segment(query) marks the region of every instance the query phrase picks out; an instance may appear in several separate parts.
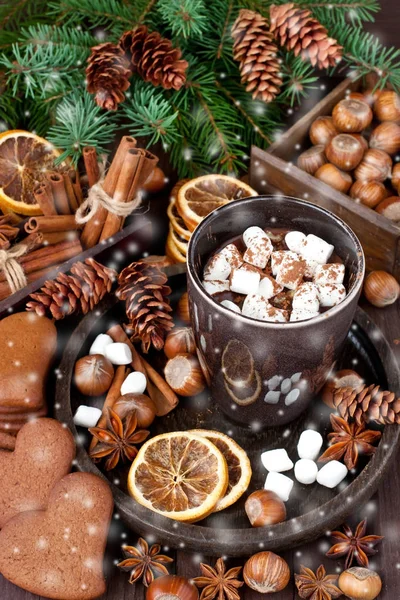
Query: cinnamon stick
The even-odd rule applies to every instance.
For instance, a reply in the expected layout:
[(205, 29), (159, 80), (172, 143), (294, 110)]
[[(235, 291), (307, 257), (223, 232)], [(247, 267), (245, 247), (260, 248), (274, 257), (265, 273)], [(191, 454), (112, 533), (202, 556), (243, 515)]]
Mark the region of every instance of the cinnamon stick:
[(132, 354), (132, 366), (135, 371), (139, 371), (146, 375), (147, 379), (147, 391), (150, 397), (156, 405), (156, 416), (163, 416), (172, 411), (177, 405), (179, 401), (178, 397), (162, 376), (146, 362), (142, 356), (137, 351), (120, 325), (115, 325), (110, 328), (107, 333), (116, 342), (121, 342), (125, 343), (130, 347)]
[[(113, 408), (115, 403), (121, 395), (120, 392), (122, 384), (125, 379), (126, 375), (126, 370), (125, 366), (120, 365), (115, 371), (113, 380), (106, 397), (102, 410), (102, 414), (96, 426), (102, 428), (105, 426), (107, 419), (107, 412), (109, 408)], [(90, 444), (90, 451), (94, 449), (99, 441), (94, 437), (93, 437)]]
[[(145, 151), (142, 149), (134, 148), (127, 151), (120, 175), (118, 179), (113, 197), (118, 202), (128, 202), (132, 201), (136, 194), (141, 178), (142, 167), (145, 159)], [(116, 214), (108, 213), (105, 222), (100, 238), (100, 241), (107, 239), (119, 231), (122, 224), (122, 218)]]
[(48, 216), (57, 214), (55, 207), (53, 194), (52, 189), (49, 182), (46, 181), (35, 188), (34, 192), (34, 196), (36, 201), (40, 208), (43, 214)]
[(43, 243), (46, 245), (54, 245), (66, 241), (73, 241), (79, 239), (79, 234), (75, 229), (70, 231), (48, 232), (42, 234), (43, 236)]
[(89, 187), (91, 187), (97, 183), (100, 178), (100, 172), (96, 148), (91, 146), (87, 146), (83, 148), (83, 156), (85, 168), (87, 174)]
[[(154, 169), (158, 162), (158, 158), (153, 154), (147, 150), (145, 150), (145, 159), (142, 164), (141, 173), (140, 171), (139, 181), (137, 182), (137, 186), (133, 193), (132, 199), (136, 193), (138, 189), (142, 188), (147, 180)], [(119, 230), (123, 227), (126, 217), (121, 217), (120, 219)]]
[[(113, 197), (115, 189), (123, 164), (127, 151), (136, 146), (136, 140), (129, 136), (124, 136), (121, 141), (105, 178), (103, 185), (104, 191), (111, 197)], [(98, 242), (108, 214), (108, 212), (104, 207), (100, 207), (89, 221), (85, 225), (81, 238), (82, 243), (85, 248), (93, 247)]]
[(76, 170), (72, 169), (71, 168), (69, 172), (73, 187), (78, 204), (79, 205), (81, 205), (83, 201), (83, 194), (81, 186), (79, 172)]
[(73, 215), (75, 213), (79, 206), (74, 190), (69, 172), (67, 173), (63, 173), (64, 185), (68, 200), (70, 211)]
[(54, 199), (54, 202), (57, 214), (70, 214), (71, 212), (69, 206), (68, 197), (65, 188), (63, 176), (59, 173), (55, 172), (47, 172), (46, 177), (51, 187)]
[(66, 231), (70, 231), (82, 227), (76, 223), (74, 215), (57, 215), (53, 216), (46, 216), (30, 217), (23, 227), (27, 233), (35, 233), (39, 231), (43, 233), (49, 233)]

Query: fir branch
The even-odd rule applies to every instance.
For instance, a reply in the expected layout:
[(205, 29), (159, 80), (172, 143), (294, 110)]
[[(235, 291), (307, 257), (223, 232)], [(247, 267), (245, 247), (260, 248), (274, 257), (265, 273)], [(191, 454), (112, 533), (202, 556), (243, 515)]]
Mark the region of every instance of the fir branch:
[(98, 153), (106, 152), (106, 145), (112, 142), (117, 129), (116, 117), (107, 112), (103, 112), (95, 103), (92, 96), (86, 92), (75, 91), (58, 105), (56, 112), (56, 124), (50, 128), (46, 138), (58, 148), (64, 150), (57, 160), (61, 162), (68, 158), (76, 165), (82, 153), (83, 147), (88, 145), (96, 147)]
[(167, 25), (175, 36), (181, 36), (185, 39), (192, 37), (199, 37), (203, 32), (207, 30), (209, 23), (209, 16), (207, 16), (206, 9), (203, 0), (159, 0), (157, 7), (160, 14), (163, 20)]
[(158, 0), (149, 0), (142, 9), (141, 13), (137, 20), (137, 23), (140, 24), (144, 22), (146, 20), (147, 16), (151, 11), (157, 1)]
[(302, 98), (307, 96), (311, 89), (315, 89), (315, 84), (319, 79), (310, 63), (306, 62), (300, 57), (296, 57), (290, 53), (285, 53), (282, 62), (282, 70), (283, 90), (278, 97), (278, 102), (283, 103), (289, 103), (291, 107), (300, 102)]
[(138, 137), (144, 136), (148, 137), (148, 146), (152, 145), (158, 142), (162, 143), (164, 150), (168, 150), (170, 145), (178, 141), (179, 135), (176, 124), (176, 119), (179, 113), (173, 109), (171, 103), (163, 97), (163, 91), (155, 90), (153, 84), (147, 84), (138, 79), (134, 81), (132, 88), (128, 94), (128, 99), (123, 106), (123, 110), (129, 122), (128, 127), (131, 135)]
[(220, 42), (217, 49), (216, 58), (221, 59), (224, 47), (227, 37), (230, 37), (230, 31), (232, 23), (231, 17), (232, 13), (233, 5), (233, 0), (229, 0), (228, 7), (226, 14), (225, 20), (223, 26), (220, 37)]
[(19, 44), (24, 45), (45, 46), (51, 43), (55, 46), (69, 47), (75, 50), (82, 51), (88, 50), (99, 42), (88, 32), (65, 26), (58, 26), (42, 24), (37, 24), (39, 25), (22, 28), (19, 38)]
[[(336, 0), (325, 2), (322, 0), (297, 0), (296, 4), (302, 7), (306, 7), (310, 9), (314, 17), (320, 21), (329, 28), (339, 23), (344, 24), (347, 22), (360, 25), (363, 21), (370, 22), (374, 22), (374, 14), (380, 11), (380, 7), (377, 0)], [(284, 3), (280, 1), (276, 4)]]

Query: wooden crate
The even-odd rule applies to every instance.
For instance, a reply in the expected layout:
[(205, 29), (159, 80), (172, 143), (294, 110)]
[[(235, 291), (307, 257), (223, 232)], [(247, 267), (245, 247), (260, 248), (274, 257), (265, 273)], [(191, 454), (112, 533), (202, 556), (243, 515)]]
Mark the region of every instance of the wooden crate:
[(260, 193), (274, 193), (278, 192), (308, 200), (329, 210), (341, 218), (352, 228), (359, 238), (364, 248), (368, 270), (382, 269), (390, 272), (400, 279), (400, 227), (368, 207), (354, 202), (349, 196), (341, 193), (297, 167), (295, 163), (298, 153), (310, 146), (308, 134), (311, 125), (316, 118), (323, 115), (331, 115), (332, 109), (345, 95), (347, 89), (356, 90), (359, 86), (358, 82), (346, 79), (301, 118), (266, 151), (253, 146), (251, 156), (250, 185)]

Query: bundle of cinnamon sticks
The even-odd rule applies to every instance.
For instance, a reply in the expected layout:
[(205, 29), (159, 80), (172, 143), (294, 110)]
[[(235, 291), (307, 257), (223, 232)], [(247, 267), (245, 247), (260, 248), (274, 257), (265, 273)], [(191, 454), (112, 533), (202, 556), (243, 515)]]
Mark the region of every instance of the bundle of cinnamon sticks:
[(64, 172), (48, 171), (45, 176), (45, 180), (34, 189), (34, 197), (44, 216), (63, 215), (70, 215), (75, 213), (83, 200), (83, 195), (80, 181), (79, 174), (75, 169), (70, 169)]

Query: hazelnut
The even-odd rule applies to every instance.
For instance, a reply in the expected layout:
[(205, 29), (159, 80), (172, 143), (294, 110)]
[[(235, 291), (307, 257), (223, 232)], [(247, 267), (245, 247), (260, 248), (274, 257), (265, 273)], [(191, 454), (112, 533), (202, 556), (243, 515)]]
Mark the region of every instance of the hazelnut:
[(371, 181), (357, 180), (352, 186), (350, 190), (350, 196), (354, 199), (371, 208), (374, 208), (387, 197), (388, 193), (384, 184), (377, 181)]
[(179, 354), (173, 358), (169, 359), (165, 368), (165, 377), (168, 384), (176, 393), (182, 396), (193, 396), (202, 392), (205, 387), (205, 383), (202, 370), (199, 362), (197, 358), (190, 354)]
[(396, 222), (400, 221), (400, 196), (390, 196), (379, 203), (376, 208), (376, 212), (382, 215), (386, 218), (392, 221)]
[(191, 321), (190, 316), (189, 309), (188, 294), (186, 291), (181, 297), (178, 302), (178, 304), (177, 309), (179, 318), (186, 324), (190, 324)]
[(371, 133), (369, 144), (371, 148), (375, 148), (386, 152), (391, 155), (397, 153), (400, 149), (400, 126), (393, 122), (386, 121), (377, 126)]
[(95, 354), (83, 357), (76, 362), (74, 373), (74, 381), (77, 388), (82, 394), (90, 396), (100, 396), (108, 391), (113, 380), (114, 374), (114, 369), (112, 364), (105, 356), (98, 354)]
[(316, 119), (312, 124), (309, 133), (311, 141), (313, 145), (321, 145), (324, 147), (330, 142), (332, 138), (338, 134), (338, 130), (334, 126), (332, 117), (326, 116), (321, 116)]
[(351, 186), (353, 182), (352, 177), (346, 172), (342, 171), (338, 168), (330, 163), (328, 163), (317, 169), (319, 170), (315, 173), (315, 177), (320, 180), (329, 185), (335, 189), (343, 193), (347, 192)]
[(366, 102), (355, 99), (344, 99), (337, 104), (333, 110), (332, 116), (334, 125), (339, 132), (351, 133), (352, 132), (357, 133), (368, 127), (372, 121), (373, 115), (372, 111)]
[(332, 139), (327, 146), (325, 150), (326, 156), (328, 160), (343, 171), (351, 171), (357, 167), (363, 157), (365, 150), (361, 142), (350, 135), (346, 134), (340, 134)]
[(382, 581), (378, 574), (372, 570), (360, 567), (353, 567), (341, 573), (338, 582), (338, 586), (343, 593), (347, 597), (351, 600), (374, 600), (379, 594), (382, 588)]
[(396, 192), (400, 193), (400, 163), (396, 163), (393, 167), (392, 174), (392, 180), (391, 180), (393, 187), (398, 191)]
[(335, 408), (333, 400), (333, 392), (335, 388), (350, 387), (354, 389), (364, 384), (364, 379), (359, 374), (352, 370), (344, 369), (336, 372), (334, 376), (329, 378), (322, 390), (322, 399), (325, 404), (331, 408)]
[(366, 278), (364, 284), (364, 294), (367, 299), (373, 306), (380, 307), (384, 307), (393, 304), (398, 299), (400, 292), (400, 287), (396, 279), (390, 274), (384, 271), (372, 271)]
[(164, 351), (167, 358), (174, 358), (178, 354), (195, 354), (196, 348), (193, 331), (192, 331), (191, 327), (178, 327), (180, 328), (175, 328), (170, 332), (165, 340)]
[(146, 593), (146, 600), (198, 600), (199, 596), (198, 591), (194, 584), (185, 578), (180, 576), (172, 575), (167, 575), (155, 579), (149, 586)]
[(247, 499), (245, 503), (245, 510), (250, 522), (253, 527), (260, 527), (267, 526), (282, 522), (286, 519), (286, 509), (285, 505), (278, 495), (271, 491), (265, 490), (264, 489), (253, 492)]
[(376, 116), (380, 121), (393, 121), (395, 122), (400, 120), (400, 96), (396, 92), (388, 90), (382, 91), (374, 104), (373, 108)]
[(290, 578), (290, 570), (288, 565), (284, 559), (277, 555), (271, 552), (261, 552), (250, 557), (244, 566), (243, 575), (246, 584), (252, 589), (260, 593), (273, 593), (283, 590), (288, 585)]
[(367, 140), (362, 134), (358, 133), (349, 133), (351, 134), (347, 134), (356, 139), (361, 143), (365, 152), (369, 147), (369, 145)]
[(363, 159), (356, 169), (354, 174), (356, 179), (371, 181), (378, 181), (383, 182), (390, 176), (392, 167), (392, 160), (386, 152), (376, 149), (370, 149), (365, 152)]
[(308, 173), (314, 175), (317, 170), (323, 165), (327, 162), (324, 152), (324, 145), (316, 145), (303, 152), (298, 158), (297, 164), (299, 168)]
[(146, 180), (143, 185), (142, 189), (150, 193), (155, 193), (161, 191), (165, 187), (166, 181), (165, 175), (160, 167), (155, 167)]
[(138, 428), (148, 428), (154, 420), (156, 415), (156, 407), (152, 399), (144, 394), (133, 394), (129, 393), (122, 396), (117, 400), (114, 406), (114, 411), (119, 415), (122, 420), (126, 418), (134, 410), (137, 418), (137, 424)]

